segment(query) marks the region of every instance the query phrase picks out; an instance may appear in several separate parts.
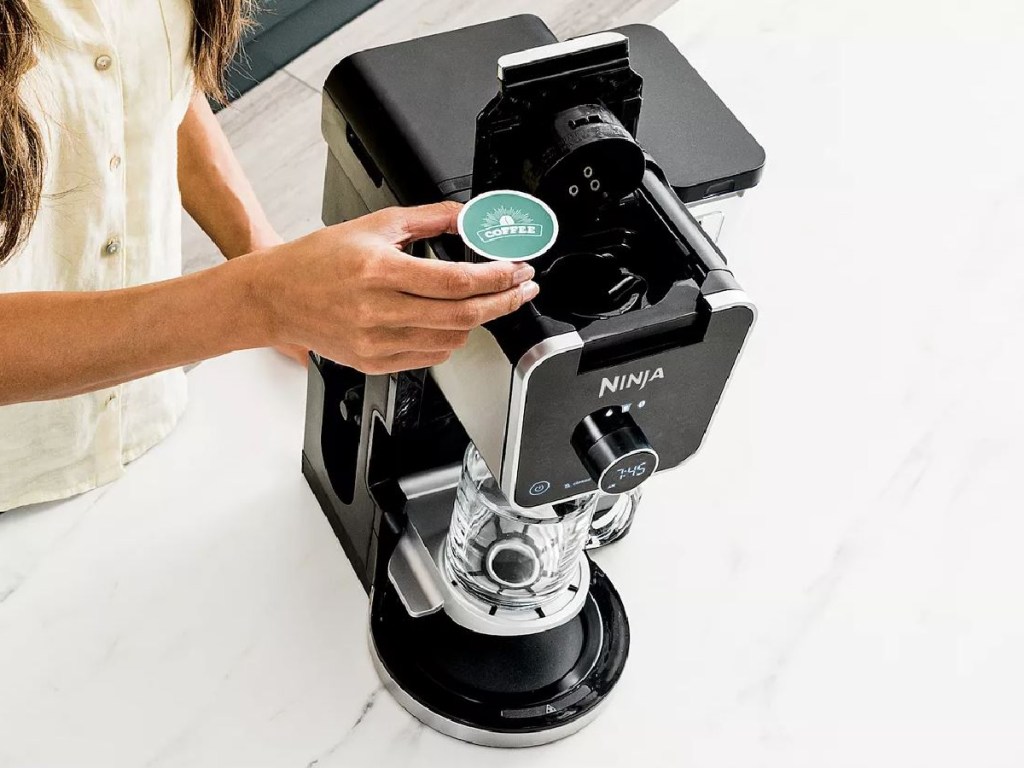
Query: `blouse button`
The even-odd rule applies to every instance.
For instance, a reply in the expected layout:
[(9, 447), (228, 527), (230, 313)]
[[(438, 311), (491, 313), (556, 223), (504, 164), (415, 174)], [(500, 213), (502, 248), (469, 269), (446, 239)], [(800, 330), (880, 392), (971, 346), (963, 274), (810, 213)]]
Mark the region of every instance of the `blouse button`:
[(116, 171), (120, 167), (122, 160), (120, 156), (115, 154), (110, 158), (109, 165), (111, 171)]
[(112, 256), (118, 254), (121, 248), (121, 244), (119, 240), (115, 238), (107, 242), (104, 248), (105, 253)]
[(100, 71), (106, 71), (112, 66), (113, 60), (109, 55), (104, 54), (97, 57), (94, 62), (95, 68)]

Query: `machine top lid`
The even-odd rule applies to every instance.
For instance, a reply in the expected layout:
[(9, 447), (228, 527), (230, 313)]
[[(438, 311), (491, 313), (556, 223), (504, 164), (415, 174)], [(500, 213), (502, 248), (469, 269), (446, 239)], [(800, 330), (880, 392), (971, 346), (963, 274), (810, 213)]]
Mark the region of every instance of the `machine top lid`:
[[(498, 90), (498, 59), (506, 55), (515, 63), (519, 52), (557, 43), (557, 39), (537, 16), (521, 15), (359, 52), (342, 59), (324, 85), (329, 108), (340, 114), (359, 142), (402, 204), (426, 203), (445, 197), (465, 200), (471, 187), (476, 117)], [(647, 25), (628, 25), (609, 34), (610, 45), (617, 33), (629, 38), (630, 66), (644, 78), (643, 99), (637, 139), (663, 169), (671, 185), (684, 202), (745, 189), (758, 183), (765, 152), (663, 33)]]
[(764, 150), (703, 78), (662, 31), (648, 25), (636, 24), (618, 28), (630, 41), (630, 64), (644, 79), (643, 102), (637, 132), (638, 143), (651, 154), (682, 201), (688, 203), (753, 187), (759, 182), (765, 161)]

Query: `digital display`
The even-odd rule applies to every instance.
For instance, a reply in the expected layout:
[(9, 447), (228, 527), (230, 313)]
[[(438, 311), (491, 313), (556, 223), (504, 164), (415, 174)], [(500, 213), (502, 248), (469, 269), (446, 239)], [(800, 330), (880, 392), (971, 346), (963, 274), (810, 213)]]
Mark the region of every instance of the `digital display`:
[(646, 459), (630, 466), (617, 468), (617, 477), (618, 481), (625, 481), (632, 478), (640, 478), (646, 475), (648, 468), (648, 462)]
[(657, 458), (653, 451), (644, 450), (623, 457), (609, 467), (603, 476), (600, 485), (602, 490), (607, 493), (624, 493), (632, 490), (644, 482), (657, 469)]

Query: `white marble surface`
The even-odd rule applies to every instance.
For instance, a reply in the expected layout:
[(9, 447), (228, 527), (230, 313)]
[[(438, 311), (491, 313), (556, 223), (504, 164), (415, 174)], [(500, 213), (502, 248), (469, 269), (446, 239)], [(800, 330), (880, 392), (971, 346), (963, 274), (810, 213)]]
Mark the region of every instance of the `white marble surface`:
[(244, 353), (202, 365), (191, 374), (192, 406), (179, 430), (113, 486), (65, 504), (0, 515), (0, 766), (713, 766), (717, 767), (1014, 766), (1024, 765), (1024, 505), (1017, 481), (1024, 466), (1024, 282), (1023, 13), (1018, 4), (858, 0), (684, 0), (659, 21), (766, 147), (770, 161), (762, 186), (750, 195), (742, 229), (731, 232), (731, 263), (761, 309), (760, 322), (701, 454), (681, 470), (652, 482), (635, 531), (600, 559), (625, 597), (632, 621), (634, 651), (616, 697), (599, 722), (566, 742), (522, 752), (484, 751), (425, 730), (379, 690), (364, 644), (365, 598), (298, 471), (304, 385), (302, 374), (267, 352)]

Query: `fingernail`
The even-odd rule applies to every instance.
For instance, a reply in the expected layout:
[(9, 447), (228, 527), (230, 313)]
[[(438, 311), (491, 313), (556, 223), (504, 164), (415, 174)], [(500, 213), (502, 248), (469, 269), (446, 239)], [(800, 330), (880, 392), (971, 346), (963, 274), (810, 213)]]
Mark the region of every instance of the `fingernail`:
[(529, 281), (522, 284), (520, 287), (524, 301), (530, 301), (538, 295), (540, 289), (538, 284), (532, 281)]
[(520, 284), (534, 277), (535, 271), (531, 265), (527, 264), (522, 264), (513, 272), (513, 277), (515, 284)]

